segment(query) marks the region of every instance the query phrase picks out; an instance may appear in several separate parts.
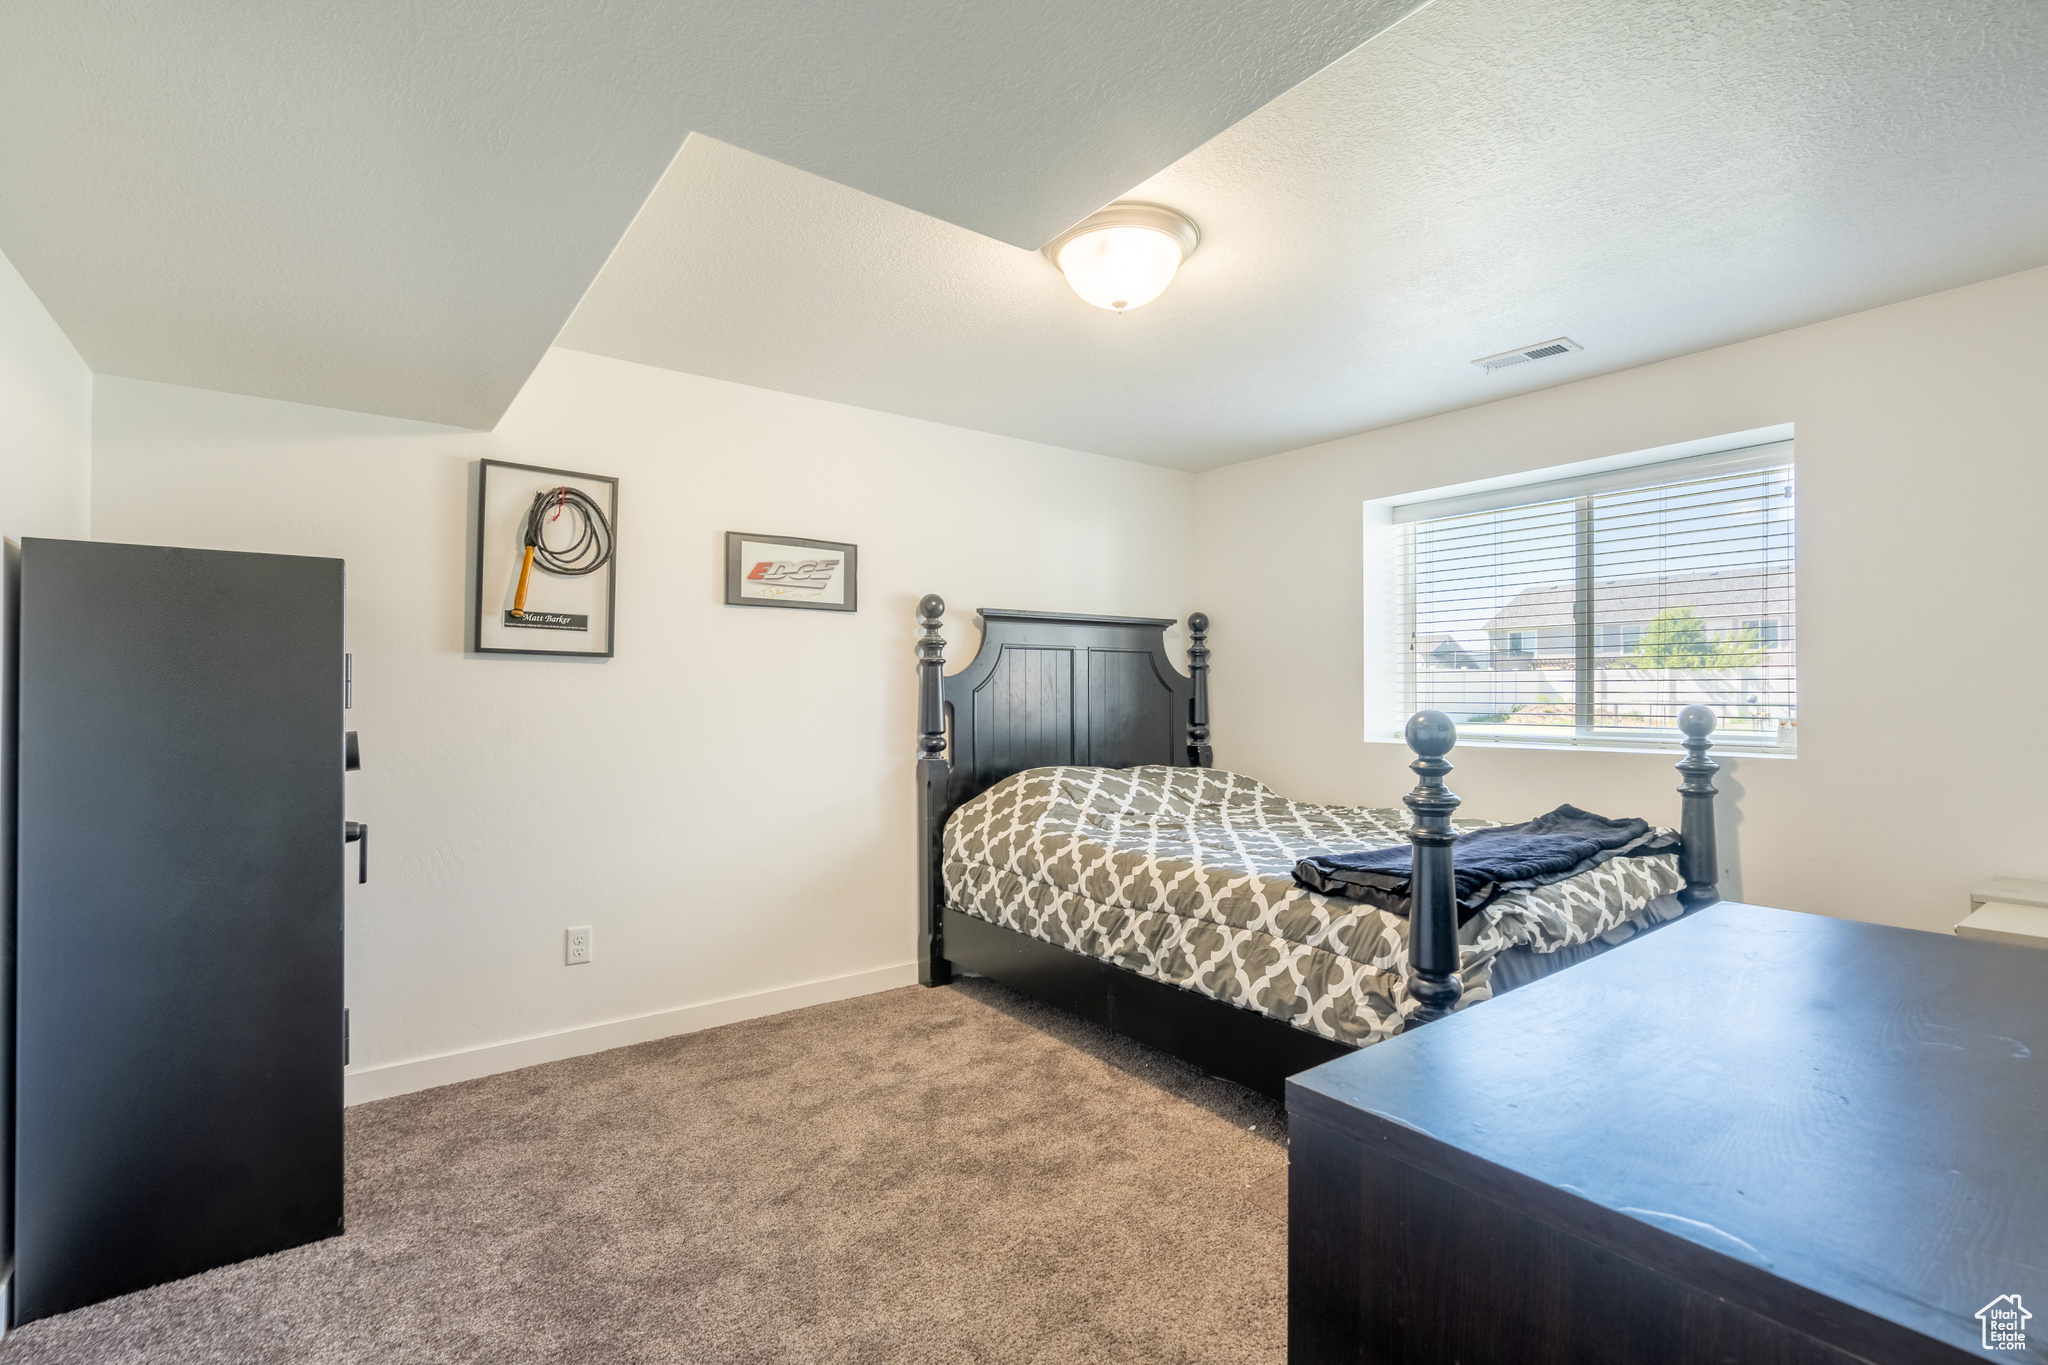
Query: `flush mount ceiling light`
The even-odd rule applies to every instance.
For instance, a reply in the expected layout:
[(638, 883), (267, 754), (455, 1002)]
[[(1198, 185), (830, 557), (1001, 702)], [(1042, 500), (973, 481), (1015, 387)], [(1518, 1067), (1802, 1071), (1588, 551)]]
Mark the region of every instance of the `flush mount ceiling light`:
[(1200, 239), (1196, 225), (1185, 216), (1161, 205), (1120, 201), (1102, 209), (1047, 243), (1043, 251), (1082, 299), (1095, 306), (1120, 313), (1153, 301), (1169, 285), (1183, 261), (1194, 251)]

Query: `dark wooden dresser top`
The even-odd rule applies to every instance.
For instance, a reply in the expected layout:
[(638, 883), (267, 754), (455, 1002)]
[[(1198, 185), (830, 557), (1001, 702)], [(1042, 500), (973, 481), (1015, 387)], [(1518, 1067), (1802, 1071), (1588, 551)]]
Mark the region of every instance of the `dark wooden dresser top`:
[[(2048, 1360), (2048, 952), (1725, 902), (1572, 969), (1294, 1078), (1288, 1102), (1295, 1115), (1350, 1132), (1377, 1150), (1822, 1339), (1893, 1354), (1908, 1329), (1984, 1359)], [(2015, 1293), (2034, 1315), (2026, 1352), (1982, 1353), (1979, 1309)]]

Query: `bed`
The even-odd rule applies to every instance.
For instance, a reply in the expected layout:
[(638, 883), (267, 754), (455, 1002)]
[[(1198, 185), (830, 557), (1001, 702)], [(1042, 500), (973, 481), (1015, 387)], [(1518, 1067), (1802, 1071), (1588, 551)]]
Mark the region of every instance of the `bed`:
[[(1613, 947), (1716, 899), (1710, 711), (1686, 711), (1681, 826), (1642, 852), (1536, 885), (1511, 885), (1480, 911), (1461, 913), (1453, 894), (1452, 839), (1483, 822), (1452, 822), (1459, 801), (1442, 784), (1456, 730), (1446, 717), (1425, 711), (1407, 727), (1419, 782), (1402, 811), (1297, 804), (1244, 776), (1212, 768), (1209, 740), (1207, 618), (1190, 617), (1187, 673), (1172, 666), (1163, 639), (1173, 620), (984, 609), (981, 650), (962, 673), (944, 675), (943, 601), (934, 595), (920, 602), (918, 780), (920, 980), (941, 986), (959, 972), (984, 975), (1268, 1094), (1283, 1095), (1286, 1077)], [(1307, 854), (1382, 848), (1405, 841), (1414, 845), (1413, 883), (1398, 909), (1310, 891), (1294, 881), (1294, 864)]]

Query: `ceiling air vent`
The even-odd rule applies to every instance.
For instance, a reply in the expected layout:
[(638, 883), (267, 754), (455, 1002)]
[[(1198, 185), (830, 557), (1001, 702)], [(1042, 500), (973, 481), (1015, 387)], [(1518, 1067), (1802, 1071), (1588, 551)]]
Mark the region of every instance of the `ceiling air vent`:
[(1548, 341), (1474, 360), (1470, 363), (1490, 372), (1531, 361), (1538, 360), (1584, 349), (1579, 344), (1568, 338), (1559, 337)]

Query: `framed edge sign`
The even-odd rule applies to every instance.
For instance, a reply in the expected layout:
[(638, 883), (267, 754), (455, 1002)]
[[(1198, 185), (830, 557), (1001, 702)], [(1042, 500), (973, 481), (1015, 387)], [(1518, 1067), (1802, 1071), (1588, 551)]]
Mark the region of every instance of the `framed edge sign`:
[(618, 478), (482, 458), (478, 463), (474, 601), (472, 605), (472, 647), (476, 653), (601, 658), (614, 657)]
[(857, 608), (857, 545), (801, 538), (738, 532), (726, 533), (726, 605), (855, 612)]

